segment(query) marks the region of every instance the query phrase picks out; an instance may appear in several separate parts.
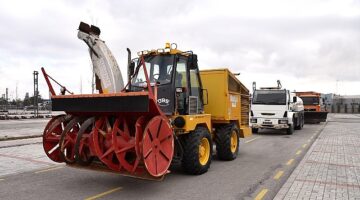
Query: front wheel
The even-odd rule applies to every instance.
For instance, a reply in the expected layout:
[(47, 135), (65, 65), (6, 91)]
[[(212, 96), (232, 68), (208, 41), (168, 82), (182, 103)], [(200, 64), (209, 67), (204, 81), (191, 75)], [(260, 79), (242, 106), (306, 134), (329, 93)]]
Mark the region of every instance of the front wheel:
[(287, 133), (288, 135), (292, 135), (294, 132), (294, 124), (290, 124), (288, 130), (287, 128)]
[(209, 168), (211, 163), (212, 153), (212, 143), (211, 136), (207, 128), (203, 127), (198, 127), (193, 131), (184, 136), (184, 153), (182, 161), (182, 166), (185, 172), (195, 175), (199, 175), (207, 172)]
[(258, 133), (258, 128), (252, 128), (252, 133)]

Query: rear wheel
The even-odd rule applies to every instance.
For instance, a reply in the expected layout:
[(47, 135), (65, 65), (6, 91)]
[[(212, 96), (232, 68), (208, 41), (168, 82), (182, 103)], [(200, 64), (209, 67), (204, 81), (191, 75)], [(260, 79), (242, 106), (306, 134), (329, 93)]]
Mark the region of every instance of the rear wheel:
[(305, 116), (301, 115), (299, 121), (299, 122), (296, 127), (296, 130), (301, 130), (303, 128), (304, 122), (304, 117)]
[(182, 166), (185, 171), (190, 174), (199, 175), (207, 172), (209, 168), (211, 163), (212, 151), (212, 143), (211, 136), (207, 128), (203, 127), (197, 127), (195, 130), (184, 136), (184, 153), (182, 161)]
[(300, 122), (299, 129), (300, 131), (303, 127), (304, 123), (304, 116), (302, 116)]
[(302, 115), (302, 122), (301, 127), (302, 129), (305, 123), (305, 117), (306, 116)]
[(237, 156), (239, 149), (239, 130), (235, 124), (229, 124), (219, 128), (216, 134), (216, 147), (217, 155), (220, 160), (234, 160)]

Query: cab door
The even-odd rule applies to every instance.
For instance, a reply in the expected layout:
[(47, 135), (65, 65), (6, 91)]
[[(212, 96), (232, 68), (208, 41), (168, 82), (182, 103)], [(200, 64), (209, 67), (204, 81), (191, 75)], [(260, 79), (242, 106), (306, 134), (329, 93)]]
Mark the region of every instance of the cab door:
[(182, 92), (176, 92), (177, 110), (178, 113), (182, 115), (188, 114), (187, 109), (187, 101), (189, 94), (189, 87), (190, 89), (188, 82), (188, 65), (187, 58), (182, 56), (178, 58), (175, 75), (175, 88), (181, 88)]
[(191, 114), (198, 114), (203, 112), (203, 102), (202, 87), (198, 66), (197, 61), (197, 57), (196, 55), (192, 55), (192, 57), (189, 61), (189, 67), (188, 67), (190, 91), (189, 95), (188, 104), (188, 113)]

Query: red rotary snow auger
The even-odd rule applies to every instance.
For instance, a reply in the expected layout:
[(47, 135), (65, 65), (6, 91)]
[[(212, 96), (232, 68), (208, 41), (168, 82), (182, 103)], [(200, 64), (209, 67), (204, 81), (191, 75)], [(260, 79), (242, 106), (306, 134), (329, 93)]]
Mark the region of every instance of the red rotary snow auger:
[(125, 88), (122, 92), (109, 94), (71, 95), (56, 95), (48, 78), (53, 79), (41, 68), (52, 95), (52, 102), (53, 110), (58, 111), (65, 111), (66, 115), (61, 115), (53, 117), (49, 122), (46, 127), (43, 134), (43, 144), (45, 152), (52, 161), (59, 162), (65, 162), (70, 165), (77, 166), (87, 166), (104, 170), (110, 170), (127, 175), (141, 177), (159, 178), (166, 174), (173, 158), (174, 148), (174, 144), (173, 131), (168, 120), (160, 109), (154, 97), (153, 88), (156, 92), (156, 86), (151, 86), (143, 57), (136, 71), (137, 74), (141, 65), (146, 79), (144, 87), (149, 89), (146, 91), (130, 91)]

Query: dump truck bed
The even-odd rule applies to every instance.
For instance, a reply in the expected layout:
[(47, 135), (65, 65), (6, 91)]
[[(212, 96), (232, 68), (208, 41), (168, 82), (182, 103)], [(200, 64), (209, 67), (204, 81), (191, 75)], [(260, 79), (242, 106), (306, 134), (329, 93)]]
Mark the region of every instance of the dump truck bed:
[(204, 106), (205, 113), (211, 114), (211, 119), (213, 124), (223, 124), (227, 123), (234, 122), (238, 125), (241, 130), (241, 137), (246, 137), (251, 135), (251, 131), (249, 127), (249, 90), (227, 69), (214, 69), (210, 70), (204, 70), (200, 71), (201, 81), (202, 79), (203, 88), (207, 90), (208, 94), (208, 104)]

